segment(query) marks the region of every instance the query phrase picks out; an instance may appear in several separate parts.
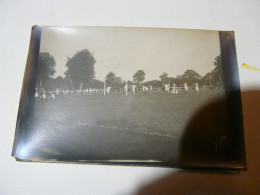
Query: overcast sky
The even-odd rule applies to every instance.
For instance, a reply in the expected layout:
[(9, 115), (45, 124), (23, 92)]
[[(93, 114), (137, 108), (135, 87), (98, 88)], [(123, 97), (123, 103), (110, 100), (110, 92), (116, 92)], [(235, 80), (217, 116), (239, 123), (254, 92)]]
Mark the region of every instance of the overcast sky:
[(214, 68), (213, 63), (216, 56), (220, 54), (219, 36), (217, 31), (184, 30), (176, 29), (140, 28), (99, 27), (44, 27), (42, 31), (41, 44), (40, 52), (48, 52), (55, 58), (56, 64), (56, 72), (55, 77), (59, 76), (63, 76), (66, 69), (67, 56), (72, 57), (78, 50), (87, 49), (92, 53), (96, 60), (95, 69), (97, 79), (103, 80), (105, 76), (108, 72), (112, 71), (123, 79), (132, 80), (132, 76), (139, 70), (144, 70), (146, 74), (146, 81), (155, 79), (159, 80), (159, 75), (166, 71), (172, 77), (182, 74), (188, 69), (192, 69), (203, 75), (210, 71)]

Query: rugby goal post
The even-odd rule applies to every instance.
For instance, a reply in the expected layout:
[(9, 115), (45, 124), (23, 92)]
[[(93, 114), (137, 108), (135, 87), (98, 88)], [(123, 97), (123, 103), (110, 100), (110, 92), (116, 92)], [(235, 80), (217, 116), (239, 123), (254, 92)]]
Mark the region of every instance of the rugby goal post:
[[(104, 97), (105, 96), (107, 92), (106, 91), (108, 86), (107, 85), (107, 80), (110, 79), (114, 78), (118, 78), (119, 77), (105, 77), (104, 80), (104, 91), (103, 89), (104, 93)], [(126, 78), (123, 90), (125, 91), (125, 94), (127, 97), (128, 93), (128, 83), (127, 85), (128, 81)], [(125, 76), (121, 77), (120, 78), (124, 78)]]

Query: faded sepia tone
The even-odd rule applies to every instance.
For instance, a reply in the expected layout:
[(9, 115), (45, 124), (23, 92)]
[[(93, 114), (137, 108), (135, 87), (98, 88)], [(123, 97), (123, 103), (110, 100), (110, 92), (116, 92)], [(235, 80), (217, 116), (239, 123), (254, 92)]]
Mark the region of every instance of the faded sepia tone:
[(56, 61), (56, 71), (55, 76), (63, 76), (66, 69), (65, 65), (67, 61), (67, 57), (72, 57), (78, 50), (87, 49), (92, 53), (96, 60), (95, 68), (96, 70), (96, 78), (103, 79), (109, 71), (113, 71), (116, 75), (123, 76), (127, 76), (128, 81), (132, 79), (132, 75), (139, 69), (146, 71), (146, 80), (158, 79), (161, 73), (166, 72), (172, 77), (179, 75), (188, 69), (192, 69), (204, 75), (214, 69), (213, 61), (216, 56), (220, 54), (219, 36), (218, 31), (203, 31), (193, 30), (171, 29), (141, 28), (100, 27), (47, 27), (42, 29), (41, 46), (40, 52), (48, 52), (53, 55)]
[[(176, 29), (136, 28), (108, 27), (41, 27), (40, 49), (35, 80), (34, 103), (31, 122), (28, 124), (26, 133), (29, 140), (24, 142), (22, 147), (18, 147), (19, 152), (18, 158), (35, 161), (51, 161), (125, 163), (134, 162), (138, 164), (165, 163), (161, 166), (194, 166), (188, 164), (198, 157), (198, 162), (202, 161), (223, 162), (230, 150), (230, 131), (229, 112), (226, 99), (226, 77), (223, 73), (220, 39), (218, 31), (185, 30)], [(198, 155), (193, 149), (200, 151)]]

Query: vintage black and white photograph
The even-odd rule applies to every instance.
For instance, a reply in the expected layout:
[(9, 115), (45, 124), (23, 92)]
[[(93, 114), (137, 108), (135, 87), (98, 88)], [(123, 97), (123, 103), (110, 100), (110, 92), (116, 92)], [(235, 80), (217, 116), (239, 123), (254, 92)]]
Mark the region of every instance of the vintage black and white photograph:
[(229, 103), (226, 99), (229, 90), (226, 81), (230, 76), (226, 74), (222, 57), (221, 44), (219, 31), (145, 28), (103, 27), (41, 27), (40, 43), (34, 77), (33, 89), (30, 114), (30, 120), (21, 123), (26, 123), (20, 132), (20, 136), (15, 153), (16, 159), (31, 161), (106, 162), (138, 164), (146, 163), (170, 166), (200, 166), (213, 166), (208, 162), (221, 163), (238, 158), (231, 155), (236, 146), (233, 141), (231, 120)]

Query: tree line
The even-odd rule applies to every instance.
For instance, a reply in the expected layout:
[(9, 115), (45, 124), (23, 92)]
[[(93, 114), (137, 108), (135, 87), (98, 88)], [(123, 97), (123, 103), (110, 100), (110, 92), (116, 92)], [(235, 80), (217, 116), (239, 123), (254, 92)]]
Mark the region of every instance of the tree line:
[[(46, 52), (40, 53), (39, 58), (37, 80), (36, 84), (37, 88), (45, 88), (46, 90), (65, 89), (85, 89), (90, 87), (93, 88), (103, 88), (104, 84), (104, 81), (101, 81), (95, 78), (95, 65), (96, 61), (92, 53), (88, 49), (84, 49), (79, 51), (72, 57), (67, 57), (66, 65), (67, 69), (64, 73), (65, 77), (59, 76), (55, 78), (54, 77), (56, 71), (55, 69), (56, 63), (54, 57), (50, 53)], [(187, 70), (181, 75), (174, 77), (169, 77), (167, 72), (165, 72), (160, 75), (158, 80), (153, 80), (144, 82), (145, 78), (145, 74), (144, 70), (138, 70), (133, 76), (132, 81), (128, 81), (124, 80), (111, 71), (106, 76), (106, 85), (108, 86), (122, 88), (125, 84), (125, 82), (128, 82), (128, 85), (134, 84), (138, 86), (144, 85), (148, 86), (149, 85), (160, 88), (167, 84), (171, 84), (175, 83), (178, 87), (186, 83), (189, 85), (193, 85), (194, 83), (198, 83), (199, 85), (216, 86), (223, 86), (224, 82), (222, 70), (222, 63), (221, 56), (217, 56), (213, 61), (214, 69), (203, 76), (197, 72), (193, 70)]]

